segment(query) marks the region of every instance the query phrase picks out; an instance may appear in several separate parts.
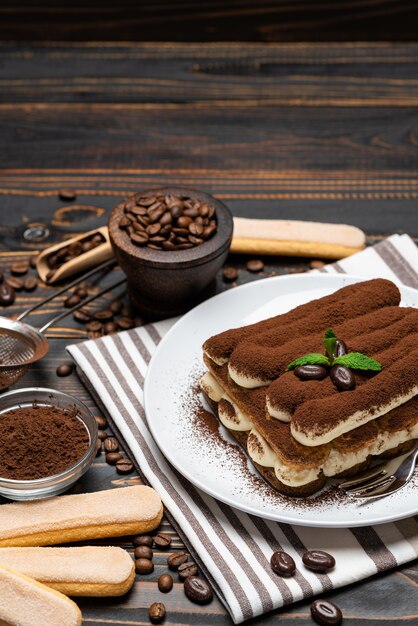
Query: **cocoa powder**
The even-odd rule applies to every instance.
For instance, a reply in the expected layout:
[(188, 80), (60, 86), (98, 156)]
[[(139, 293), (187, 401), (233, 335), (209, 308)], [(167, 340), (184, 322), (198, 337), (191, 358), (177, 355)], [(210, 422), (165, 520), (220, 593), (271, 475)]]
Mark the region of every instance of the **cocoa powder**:
[(90, 443), (89, 435), (83, 423), (77, 417), (76, 410), (70, 411), (51, 406), (41, 406), (35, 404), (29, 407), (21, 407), (8, 411), (0, 416), (0, 477), (19, 480), (29, 480), (38, 479), (57, 474), (68, 468), (78, 461), (87, 450)]

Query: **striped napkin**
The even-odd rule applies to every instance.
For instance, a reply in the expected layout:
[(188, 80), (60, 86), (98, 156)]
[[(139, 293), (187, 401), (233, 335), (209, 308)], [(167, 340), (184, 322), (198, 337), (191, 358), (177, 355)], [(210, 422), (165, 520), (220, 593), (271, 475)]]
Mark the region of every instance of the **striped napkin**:
[[(173, 319), (71, 346), (67, 349), (76, 363), (81, 377), (124, 441), (145, 480), (159, 492), (169, 516), (190, 551), (236, 623), (292, 603), (355, 582), (418, 557), (418, 516), (397, 522), (368, 527), (348, 529), (330, 529), (293, 526), (261, 519), (231, 508), (200, 491), (180, 475), (165, 459), (154, 442), (148, 429), (142, 402), (142, 391), (148, 363), (161, 338), (173, 324)], [(418, 289), (418, 249), (409, 236), (394, 236), (353, 256), (323, 268), (320, 272), (347, 273), (371, 278), (382, 277)], [(305, 550), (317, 548), (329, 551), (336, 557), (337, 566), (328, 574), (317, 574), (301, 566), (301, 555)], [(272, 552), (281, 549), (292, 555), (297, 565), (297, 574), (291, 578), (281, 578), (272, 572), (269, 562)]]

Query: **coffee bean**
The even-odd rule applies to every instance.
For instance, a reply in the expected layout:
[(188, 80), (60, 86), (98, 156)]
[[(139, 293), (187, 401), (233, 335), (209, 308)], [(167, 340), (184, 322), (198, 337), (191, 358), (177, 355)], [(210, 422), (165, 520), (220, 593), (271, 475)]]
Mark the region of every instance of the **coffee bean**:
[(202, 238), (195, 237), (194, 235), (189, 235), (188, 237), (188, 241), (194, 245), (196, 246), (200, 245), (205, 242), (204, 241)]
[(355, 379), (353, 374), (350, 369), (344, 366), (340, 365), (334, 365), (330, 371), (330, 377), (332, 381), (336, 388), (340, 391), (346, 391), (354, 389), (356, 385)]
[(153, 543), (153, 538), (149, 535), (138, 535), (133, 538), (132, 542), (134, 546), (143, 546), (152, 547)]
[(348, 353), (348, 348), (345, 342), (342, 340), (337, 339), (336, 344), (333, 355), (334, 358), (344, 355)]
[(302, 556), (302, 560), (305, 566), (314, 571), (321, 571), (323, 572), (332, 569), (335, 565), (335, 558), (327, 552), (320, 550), (313, 550), (305, 552)]
[(160, 219), (160, 223), (162, 227), (167, 226), (171, 226), (173, 217), (170, 211), (166, 211), (161, 217)]
[(102, 333), (99, 331), (90, 331), (86, 333), (88, 334), (87, 335), (88, 339), (96, 339), (102, 336)]
[(170, 574), (166, 573), (163, 573), (158, 579), (158, 587), (161, 593), (166, 593), (170, 592), (173, 587), (173, 578)]
[(113, 316), (113, 312), (109, 309), (105, 309), (94, 312), (93, 315), (94, 319), (102, 322), (112, 320)]
[(189, 232), (193, 235), (200, 238), (203, 232), (204, 228), (202, 225), (195, 222), (194, 222), (189, 225)]
[(127, 330), (133, 328), (134, 324), (133, 319), (132, 319), (128, 317), (122, 317), (117, 320), (118, 327), (122, 330)]
[(35, 290), (37, 288), (38, 284), (38, 280), (36, 276), (27, 276), (22, 287), (26, 290), (25, 291), (31, 292)]
[(36, 265), (37, 259), (39, 255), (39, 252), (37, 252), (32, 254), (29, 260), (29, 264), (31, 268), (36, 269)]
[(156, 199), (156, 197), (152, 196), (144, 196), (140, 198), (139, 199), (139, 204), (142, 206), (147, 207), (151, 206), (155, 203)]
[(147, 234), (145, 233), (135, 233), (130, 236), (130, 238), (132, 243), (139, 246), (145, 246), (147, 243), (149, 238)]
[(147, 226), (146, 230), (147, 234), (151, 237), (153, 237), (159, 233), (161, 229), (161, 224), (157, 223), (153, 223), (148, 226)]
[(164, 550), (168, 548), (171, 544), (172, 540), (169, 534), (163, 533), (159, 533), (155, 535), (154, 536), (154, 542), (155, 546), (156, 546), (162, 550)]
[(117, 452), (119, 449), (119, 444), (118, 440), (114, 437), (107, 437), (104, 443), (104, 445), (105, 451), (110, 452)]
[(101, 429), (99, 429), (98, 432), (98, 438), (102, 440), (103, 442), (108, 436), (108, 435), (105, 430)]
[(121, 217), (118, 224), (120, 229), (125, 230), (131, 225), (131, 220), (125, 215)]
[(73, 312), (73, 318), (77, 321), (81, 323), (85, 324), (91, 320), (91, 314), (85, 309), (81, 308)]
[(166, 241), (162, 243), (162, 248), (163, 250), (172, 251), (176, 250), (176, 245), (174, 244), (170, 241)]
[(115, 299), (117, 300), (113, 300), (109, 305), (109, 310), (112, 311), (113, 314), (119, 314), (121, 311), (123, 307), (123, 305), (122, 301)]
[(238, 271), (236, 268), (232, 267), (224, 267), (223, 270), (223, 280), (226, 282), (232, 282), (238, 279)]
[(15, 292), (18, 292), (22, 290), (24, 285), (23, 281), (19, 278), (17, 277), (11, 276), (6, 278), (6, 282), (10, 287), (14, 289)]
[(118, 324), (115, 322), (109, 321), (111, 322), (106, 322), (103, 327), (104, 334), (106, 335), (113, 334), (117, 332), (118, 332), (119, 328)]
[(76, 192), (70, 189), (60, 189), (58, 193), (59, 198), (64, 201), (74, 201), (76, 198)]
[(170, 554), (167, 560), (168, 567), (173, 570), (177, 570), (179, 566), (188, 561), (189, 555), (185, 552), (177, 552)]
[(181, 580), (185, 580), (187, 577), (192, 576), (196, 576), (198, 572), (198, 570), (197, 565), (193, 562), (185, 562), (178, 567), (178, 573)]
[(99, 429), (103, 429), (102, 430), (108, 427), (108, 423), (107, 419), (103, 416), (95, 416), (96, 421)]
[(322, 380), (326, 378), (328, 374), (328, 370), (324, 367), (320, 365), (307, 364), (305, 365), (301, 365), (294, 368), (294, 374), (301, 380)]
[(123, 455), (119, 452), (109, 452), (111, 453), (107, 453), (105, 458), (106, 462), (110, 465), (116, 465), (117, 461), (118, 461), (123, 458)]
[(296, 569), (295, 562), (291, 556), (285, 552), (281, 551), (277, 551), (272, 554), (270, 561), (271, 566), (274, 572), (279, 575), (287, 577), (291, 576), (295, 573)]
[(71, 308), (81, 303), (81, 299), (78, 295), (74, 294), (70, 295), (72, 296), (67, 297), (64, 301), (64, 307), (69, 308)]
[(311, 260), (309, 263), (310, 268), (313, 269), (319, 269), (323, 267), (324, 267), (325, 263), (323, 261), (319, 260)]
[(70, 375), (73, 371), (73, 364), (71, 364), (63, 363), (56, 368), (56, 375), (60, 377), (65, 377)]
[(141, 574), (148, 574), (153, 572), (154, 570), (154, 566), (153, 562), (149, 559), (145, 558), (140, 558), (135, 560), (135, 569), (136, 573)]
[(166, 609), (163, 603), (158, 602), (152, 604), (149, 608), (149, 615), (150, 621), (154, 624), (158, 624), (162, 622), (165, 618), (166, 614)]
[(312, 604), (310, 608), (312, 617), (316, 622), (323, 626), (337, 626), (342, 623), (343, 616), (340, 608), (330, 601), (323, 599), (317, 599)]
[(144, 559), (152, 560), (153, 556), (153, 551), (149, 546), (141, 545), (142, 546), (137, 546), (134, 551), (134, 555), (135, 559), (146, 558)]
[(213, 593), (211, 588), (207, 582), (203, 579), (195, 576), (189, 576), (184, 582), (184, 590), (187, 597), (193, 602), (200, 604), (206, 604), (211, 601), (213, 597)]
[(128, 474), (132, 472), (134, 468), (133, 463), (128, 459), (120, 459), (120, 460), (116, 462), (116, 471), (120, 474)]
[(29, 268), (29, 263), (27, 262), (15, 262), (10, 266), (10, 270), (13, 275), (15, 276), (19, 276), (24, 275), (28, 272)]
[(74, 293), (82, 299), (86, 298), (88, 296), (88, 292), (86, 288), (80, 286), (75, 289)]
[(90, 331), (101, 331), (102, 327), (102, 323), (97, 320), (93, 320), (86, 323), (86, 329)]
[(260, 272), (264, 270), (264, 264), (262, 260), (258, 259), (253, 259), (255, 260), (250, 260), (246, 263), (246, 267), (249, 272), (256, 273)]

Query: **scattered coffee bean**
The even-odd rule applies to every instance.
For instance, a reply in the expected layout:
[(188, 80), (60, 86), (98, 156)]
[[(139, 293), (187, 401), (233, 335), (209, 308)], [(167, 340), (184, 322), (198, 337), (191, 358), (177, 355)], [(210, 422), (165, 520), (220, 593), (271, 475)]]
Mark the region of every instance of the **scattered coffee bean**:
[(160, 602), (152, 604), (149, 608), (149, 616), (151, 623), (155, 624), (159, 624), (165, 619), (166, 613), (166, 609), (164, 604)]
[(154, 566), (153, 562), (149, 559), (145, 558), (140, 558), (135, 560), (135, 569), (136, 573), (141, 574), (148, 574), (153, 572), (154, 570)]
[(134, 327), (134, 322), (132, 318), (128, 317), (122, 317), (117, 321), (118, 327), (122, 330), (126, 330), (130, 329)]
[(330, 601), (323, 599), (316, 599), (311, 606), (311, 613), (313, 620), (323, 626), (337, 626), (342, 623), (343, 616), (340, 608)]
[(319, 260), (311, 260), (309, 263), (310, 268), (313, 269), (321, 269), (325, 264), (323, 261)]
[(334, 365), (330, 370), (330, 377), (332, 381), (336, 388), (340, 391), (346, 391), (354, 389), (356, 385), (355, 379), (353, 374), (350, 369), (344, 366), (340, 365)]
[(155, 546), (156, 546), (162, 550), (167, 549), (171, 544), (172, 540), (170, 536), (170, 535), (161, 532), (157, 534), (153, 537), (154, 542)]
[(178, 574), (181, 580), (183, 580), (183, 581), (190, 576), (196, 576), (198, 572), (198, 570), (197, 565), (193, 562), (185, 562), (178, 567)]
[(86, 298), (88, 296), (88, 292), (86, 288), (84, 287), (77, 287), (74, 292), (74, 293), (82, 299)]
[(238, 271), (236, 268), (232, 267), (224, 267), (223, 270), (223, 280), (226, 282), (232, 282), (238, 279)]
[(36, 276), (27, 276), (25, 280), (23, 286), (23, 287), (26, 291), (31, 292), (35, 290), (37, 288), (38, 284), (38, 280)]
[(107, 453), (105, 458), (106, 462), (110, 465), (116, 465), (117, 461), (118, 461), (123, 458), (123, 455), (119, 452), (110, 452), (108, 453)]
[(279, 575), (287, 577), (291, 576), (295, 573), (296, 569), (295, 562), (291, 556), (285, 552), (281, 551), (277, 551), (272, 554), (270, 561), (271, 566), (274, 572)]
[(152, 560), (153, 556), (153, 551), (150, 547), (143, 545), (135, 548), (134, 553), (135, 559), (146, 558), (144, 559)]
[(64, 201), (74, 201), (76, 198), (76, 192), (70, 189), (60, 189), (58, 193), (59, 198)]
[(171, 554), (170, 554), (167, 559), (167, 563), (169, 568), (173, 570), (177, 570), (179, 566), (188, 561), (189, 555), (185, 552), (176, 552)]
[(85, 309), (81, 308), (73, 312), (73, 318), (80, 323), (85, 324), (91, 320), (91, 314)]
[(14, 289), (15, 292), (18, 292), (22, 290), (24, 285), (23, 281), (19, 278), (14, 276), (11, 276), (6, 278), (6, 282), (10, 287)]
[(302, 560), (306, 567), (314, 571), (326, 571), (332, 569), (335, 565), (335, 558), (330, 554), (324, 551), (320, 550), (313, 550), (305, 552), (302, 556)]
[(112, 311), (113, 314), (117, 314), (121, 313), (123, 306), (123, 305), (122, 301), (116, 299), (109, 304), (109, 310)]
[(5, 281), (0, 284), (0, 306), (9, 306), (13, 304), (15, 300), (15, 292), (13, 288)]
[(81, 298), (75, 293), (68, 297), (64, 300), (64, 307), (69, 308), (71, 308), (81, 303)]
[(138, 535), (133, 538), (132, 542), (135, 547), (138, 546), (145, 546), (152, 547), (153, 543), (153, 538), (149, 535)]
[(90, 331), (86, 333), (88, 334), (87, 335), (88, 339), (96, 339), (102, 336), (102, 333), (99, 331)]
[(97, 320), (93, 320), (86, 323), (86, 329), (90, 331), (96, 332), (101, 331), (102, 327), (102, 323)]
[(116, 322), (110, 321), (106, 322), (103, 326), (103, 330), (105, 335), (109, 335), (118, 332), (119, 328), (118, 324)]
[(105, 430), (101, 429), (99, 429), (98, 432), (98, 438), (102, 440), (103, 442), (108, 436), (108, 435)]
[(320, 365), (306, 364), (308, 365), (301, 365), (294, 368), (294, 374), (301, 380), (322, 380), (326, 378), (328, 374), (328, 370), (324, 367)]
[(118, 440), (114, 437), (107, 437), (104, 443), (104, 445), (105, 451), (110, 452), (117, 452), (119, 449), (119, 444)]
[(11, 264), (10, 269), (12, 275), (17, 276), (25, 275), (28, 272), (29, 268), (29, 263), (27, 262), (17, 262)]
[(56, 375), (60, 377), (65, 377), (70, 375), (73, 371), (73, 365), (71, 364), (63, 363), (56, 368)]
[(101, 322), (109, 321), (113, 319), (113, 315), (112, 311), (108, 309), (98, 311), (94, 312), (93, 316), (95, 320), (99, 320)]
[(249, 272), (256, 273), (260, 272), (264, 270), (264, 263), (262, 260), (258, 259), (253, 259), (255, 260), (250, 260), (246, 263), (246, 267)]
[(348, 353), (348, 348), (345, 342), (342, 340), (337, 339), (336, 344), (333, 355), (334, 358), (344, 355)]
[(173, 587), (173, 577), (169, 574), (167, 573), (163, 573), (158, 579), (158, 586), (159, 590), (163, 593), (167, 593), (170, 592)]
[(120, 460), (116, 462), (116, 471), (120, 474), (128, 474), (132, 472), (134, 468), (133, 463), (128, 459), (120, 459)]
[(107, 419), (103, 416), (95, 416), (96, 421), (98, 425), (99, 429), (103, 430), (108, 427), (108, 423)]
[(203, 579), (195, 576), (189, 576), (184, 582), (184, 590), (187, 597), (193, 602), (200, 604), (206, 604), (211, 601), (213, 597), (213, 593), (211, 588), (207, 582)]

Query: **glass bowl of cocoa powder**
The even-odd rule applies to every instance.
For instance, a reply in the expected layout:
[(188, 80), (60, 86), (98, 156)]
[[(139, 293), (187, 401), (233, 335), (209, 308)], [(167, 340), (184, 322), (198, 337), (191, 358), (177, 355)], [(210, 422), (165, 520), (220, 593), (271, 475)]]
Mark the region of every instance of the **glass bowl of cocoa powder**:
[(86, 472), (92, 463), (97, 451), (98, 426), (95, 417), (87, 407), (76, 398), (62, 392), (52, 389), (34, 387), (7, 392), (0, 395), (0, 495), (11, 500), (32, 500), (54, 496), (64, 492)]
[(181, 314), (215, 293), (215, 279), (227, 256), (232, 239), (233, 225), (232, 215), (224, 203), (209, 194), (193, 189), (172, 186), (152, 189), (130, 194), (114, 208), (109, 218), (109, 236), (116, 259), (127, 277), (129, 292), (136, 309), (148, 318), (159, 319)]

